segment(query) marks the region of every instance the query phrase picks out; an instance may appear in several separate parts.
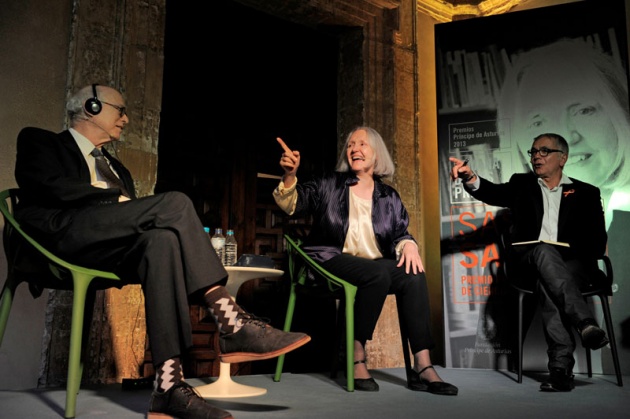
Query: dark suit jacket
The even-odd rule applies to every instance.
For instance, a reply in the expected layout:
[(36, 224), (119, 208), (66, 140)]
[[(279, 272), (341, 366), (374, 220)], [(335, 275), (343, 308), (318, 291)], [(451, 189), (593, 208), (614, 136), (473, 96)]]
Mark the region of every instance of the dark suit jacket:
[[(88, 206), (111, 204), (117, 202), (121, 190), (117, 188), (104, 189), (91, 186), (90, 172), (87, 164), (78, 146), (69, 131), (58, 133), (28, 126), (19, 133), (17, 141), (17, 158), (15, 170), (15, 177), (20, 189), (20, 200), (16, 212), (16, 218), (24, 224), (24, 228), (33, 232), (41, 239), (54, 240), (55, 233), (62, 232), (71, 221), (74, 210)], [(103, 148), (103, 153), (110, 161), (112, 166), (119, 175), (130, 194), (135, 198), (134, 185), (130, 172)]]
[[(557, 241), (570, 243), (570, 250), (568, 257), (594, 260), (605, 253), (607, 240), (603, 208), (599, 189), (592, 185), (570, 178), (573, 183), (563, 186), (561, 202), (559, 210), (558, 231)], [(510, 208), (512, 220), (511, 242), (538, 240), (541, 231), (543, 212), (543, 197), (536, 175), (530, 172), (525, 174), (514, 174), (506, 184), (495, 184), (480, 177), (480, 188), (476, 191), (467, 190), (472, 196), (490, 205)]]

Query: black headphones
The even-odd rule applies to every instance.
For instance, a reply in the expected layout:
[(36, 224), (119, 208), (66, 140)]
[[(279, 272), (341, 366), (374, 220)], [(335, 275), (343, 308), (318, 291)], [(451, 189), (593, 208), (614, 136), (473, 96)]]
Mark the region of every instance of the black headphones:
[(97, 84), (92, 84), (93, 97), (85, 101), (84, 108), (87, 114), (92, 115), (96, 115), (100, 113), (102, 109), (102, 105), (101, 101), (97, 98), (97, 92), (96, 88)]

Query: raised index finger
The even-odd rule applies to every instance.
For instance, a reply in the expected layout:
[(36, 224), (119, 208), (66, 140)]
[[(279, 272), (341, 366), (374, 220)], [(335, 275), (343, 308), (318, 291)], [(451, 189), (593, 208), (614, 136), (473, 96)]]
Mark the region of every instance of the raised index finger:
[(280, 137), (276, 137), (278, 142), (287, 154), (292, 155), (293, 153), (293, 152)]

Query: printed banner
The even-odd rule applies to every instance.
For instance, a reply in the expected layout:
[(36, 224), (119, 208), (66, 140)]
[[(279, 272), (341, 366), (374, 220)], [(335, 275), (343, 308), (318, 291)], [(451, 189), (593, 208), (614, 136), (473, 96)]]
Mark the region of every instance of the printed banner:
[[(623, 374), (630, 374), (630, 349), (621, 344), (630, 319), (630, 259), (626, 255), (630, 225), (630, 117), (628, 105), (627, 38), (624, 0), (615, 0), (603, 7), (596, 2), (580, 2), (436, 25), (436, 69), (438, 89), (438, 135), (440, 162), (442, 269), (444, 292), (447, 366), (467, 368), (505, 368), (514, 347), (517, 300), (495, 281), (498, 255), (497, 235), (503, 221), (501, 208), (487, 206), (468, 195), (459, 180), (451, 182), (449, 157), (466, 158), (477, 175), (498, 183), (507, 182), (512, 174), (530, 170), (527, 151), (536, 135), (546, 132), (558, 133), (567, 139), (570, 149), (565, 174), (600, 187), (606, 212), (609, 252), (615, 273), (611, 308)], [(547, 362), (546, 347), (537, 315), (533, 320), (526, 341), (524, 368), (545, 371)], [(593, 353), (593, 371), (614, 373), (609, 347)], [(584, 352), (578, 344), (576, 372), (586, 372)], [(595, 316), (604, 324), (598, 303), (594, 303)]]

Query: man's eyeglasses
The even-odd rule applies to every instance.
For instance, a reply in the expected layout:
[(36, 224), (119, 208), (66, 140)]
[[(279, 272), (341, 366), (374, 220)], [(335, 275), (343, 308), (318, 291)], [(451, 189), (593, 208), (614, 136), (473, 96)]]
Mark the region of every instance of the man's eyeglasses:
[(120, 106), (101, 100), (101, 102), (114, 108), (119, 111), (119, 116), (122, 118), (125, 114), (126, 116), (126, 107), (122, 106)]
[(531, 148), (530, 150), (527, 150), (527, 154), (531, 157), (533, 157), (538, 153), (539, 153), (541, 157), (547, 157), (550, 153), (559, 152), (563, 153), (563, 150), (555, 149), (551, 149), (544, 147), (540, 148), (542, 149)]

